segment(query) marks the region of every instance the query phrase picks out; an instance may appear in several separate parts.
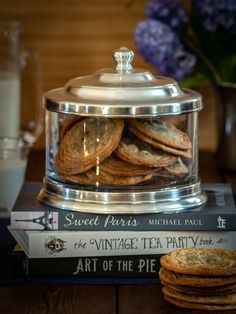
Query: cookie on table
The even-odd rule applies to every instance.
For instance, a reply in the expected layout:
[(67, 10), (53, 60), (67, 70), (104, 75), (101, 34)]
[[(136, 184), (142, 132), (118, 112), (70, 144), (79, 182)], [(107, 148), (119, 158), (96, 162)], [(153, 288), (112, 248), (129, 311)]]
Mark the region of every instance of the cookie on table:
[(157, 141), (151, 137), (146, 134), (144, 134), (132, 125), (136, 123), (134, 122), (128, 124), (128, 129), (140, 139), (152, 145), (153, 146), (158, 148), (169, 153), (171, 153), (177, 156), (181, 156), (190, 159), (192, 158), (192, 154), (191, 149), (184, 149), (176, 148), (169, 146)]
[(131, 126), (146, 136), (155, 140), (156, 141), (166, 145), (172, 147), (182, 150), (188, 150), (192, 148), (191, 141), (186, 133), (178, 129), (173, 125), (166, 122), (163, 122), (159, 120), (130, 119), (128, 122)]
[(160, 280), (165, 284), (169, 284), (178, 286), (199, 287), (199, 288), (206, 287), (226, 287), (232, 284), (236, 284), (236, 277), (235, 275), (231, 276), (210, 276), (206, 275), (202, 276), (189, 274), (185, 274), (179, 273), (172, 271), (169, 270), (164, 267), (161, 267), (159, 274)]
[(193, 295), (212, 295), (216, 296), (221, 295), (236, 293), (236, 283), (224, 286), (209, 287), (203, 286), (205, 287), (196, 287), (184, 286), (180, 286), (172, 284), (169, 284), (163, 281), (162, 280), (162, 284), (166, 287), (181, 293)]
[(79, 122), (70, 129), (65, 135), (58, 149), (55, 159), (55, 166), (60, 173), (73, 174), (82, 173), (92, 168), (105, 159), (114, 151), (120, 140), (124, 126), (124, 122), (122, 119), (100, 118), (89, 117)]
[(207, 294), (203, 295), (194, 295), (178, 292), (174, 290), (169, 287), (165, 286), (162, 290), (165, 296), (166, 295), (175, 298), (179, 300), (194, 303), (206, 304), (211, 305), (209, 304), (220, 305), (230, 305), (234, 304), (236, 307), (236, 293), (225, 294), (223, 295), (211, 296)]
[(181, 308), (190, 309), (196, 309), (212, 311), (224, 311), (236, 309), (236, 304), (225, 304), (221, 305), (215, 304), (217, 305), (211, 304), (203, 304), (199, 303), (191, 302), (184, 301), (173, 297), (167, 296), (169, 295), (164, 294), (164, 298), (169, 302), (174, 305)]
[(164, 268), (177, 273), (186, 274), (196, 275), (215, 276), (227, 276), (236, 275), (236, 252), (232, 250), (221, 248), (189, 248), (187, 249), (180, 249), (166, 254), (161, 257), (160, 262)]
[(141, 140), (136, 137), (132, 136), (133, 137), (123, 137), (120, 141), (115, 151), (118, 157), (132, 164), (153, 167), (153, 168), (166, 167), (172, 164), (178, 159), (173, 155), (158, 149)]
[(224, 248), (186, 248), (173, 251), (162, 256), (160, 262), (162, 267), (159, 272), (159, 277), (163, 286), (162, 291), (165, 299), (169, 302), (179, 307), (184, 308), (198, 309), (215, 311), (220, 310), (231, 310), (236, 308), (236, 252), (232, 250)]

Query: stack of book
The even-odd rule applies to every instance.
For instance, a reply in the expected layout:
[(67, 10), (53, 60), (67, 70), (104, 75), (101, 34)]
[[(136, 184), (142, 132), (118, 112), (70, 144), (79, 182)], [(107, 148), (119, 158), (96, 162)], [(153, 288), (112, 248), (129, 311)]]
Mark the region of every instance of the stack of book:
[(122, 215), (85, 213), (59, 209), (42, 205), (37, 200), (37, 195), (41, 187), (39, 182), (26, 182), (23, 186), (16, 203), (11, 213), (9, 230), (18, 244), (12, 253), (13, 266), (15, 274), (21, 274), (37, 276), (66, 276), (89, 277), (157, 277), (160, 266), (159, 261), (162, 254), (181, 248), (210, 247), (218, 247), (236, 249), (236, 211), (231, 186), (224, 184), (202, 185), (208, 199), (207, 203), (203, 206), (188, 210), (174, 213), (132, 214)]

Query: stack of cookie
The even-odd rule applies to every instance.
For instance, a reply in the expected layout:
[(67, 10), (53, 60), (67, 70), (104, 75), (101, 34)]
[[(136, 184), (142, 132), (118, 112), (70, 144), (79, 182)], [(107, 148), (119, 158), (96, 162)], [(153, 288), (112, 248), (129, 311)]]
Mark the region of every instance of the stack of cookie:
[(190, 248), (188, 249), (182, 249), (174, 251), (162, 256), (161, 261), (162, 266), (159, 273), (160, 279), (163, 285), (164, 298), (171, 303), (179, 307), (184, 308), (198, 309), (215, 311), (220, 310), (229, 310), (236, 309), (236, 252), (228, 249), (212, 248)]
[(160, 183), (165, 182), (169, 183), (187, 176), (191, 169), (192, 149), (192, 144), (187, 134), (173, 125), (169, 123), (158, 120), (109, 118), (98, 117), (98, 118), (93, 117), (83, 118), (71, 117), (64, 120), (61, 129), (58, 151), (55, 157), (55, 164), (57, 172), (61, 178), (70, 181), (74, 183), (96, 185), (100, 184), (111, 185), (134, 185), (153, 182), (158, 179)]

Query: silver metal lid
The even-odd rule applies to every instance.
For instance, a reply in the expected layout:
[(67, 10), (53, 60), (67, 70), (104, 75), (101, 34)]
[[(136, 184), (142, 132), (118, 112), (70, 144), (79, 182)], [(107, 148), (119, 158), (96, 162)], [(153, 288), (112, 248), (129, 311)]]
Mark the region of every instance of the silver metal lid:
[(100, 116), (114, 117), (123, 116), (140, 116), (172, 115), (202, 110), (202, 102), (201, 95), (193, 90), (181, 89), (177, 82), (171, 78), (159, 76), (155, 76), (148, 71), (131, 67), (131, 63), (134, 57), (134, 53), (128, 49), (123, 47), (113, 53), (116, 64), (116, 68), (103, 69), (89, 76), (77, 77), (69, 81), (64, 88), (60, 88), (49, 91), (44, 96), (44, 102), (46, 109), (63, 113), (77, 114), (91, 116), (95, 115)]

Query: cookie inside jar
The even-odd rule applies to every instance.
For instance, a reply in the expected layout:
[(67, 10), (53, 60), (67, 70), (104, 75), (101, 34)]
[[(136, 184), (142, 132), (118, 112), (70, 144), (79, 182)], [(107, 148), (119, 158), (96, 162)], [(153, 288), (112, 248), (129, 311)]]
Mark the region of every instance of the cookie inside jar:
[(194, 118), (194, 114), (185, 114), (174, 116), (138, 117), (112, 117), (69, 115), (60, 114), (57, 122), (59, 126), (56, 142), (56, 148), (52, 159), (51, 172), (55, 179), (74, 185), (84, 186), (91, 189), (103, 188), (108, 189), (145, 189), (149, 187), (166, 187), (184, 183), (192, 180), (196, 172), (196, 166), (194, 162), (194, 134), (191, 126)]

